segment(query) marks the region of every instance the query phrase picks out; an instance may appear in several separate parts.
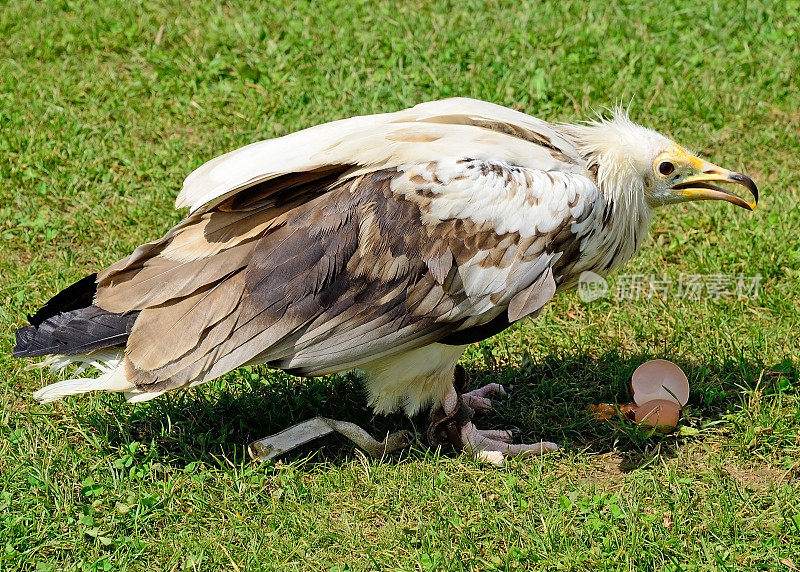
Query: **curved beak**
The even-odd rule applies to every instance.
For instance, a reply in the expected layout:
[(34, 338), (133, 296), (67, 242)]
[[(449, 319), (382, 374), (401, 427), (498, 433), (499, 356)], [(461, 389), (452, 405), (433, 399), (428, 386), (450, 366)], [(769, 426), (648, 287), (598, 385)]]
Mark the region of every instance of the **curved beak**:
[[(672, 187), (673, 190), (679, 192), (683, 201), (710, 200), (723, 200), (752, 211), (756, 207), (758, 200), (758, 189), (753, 180), (742, 174), (727, 170), (707, 162), (703, 162), (700, 173), (686, 178), (680, 183)], [(714, 183), (735, 183), (745, 186), (753, 196), (754, 200), (751, 204), (744, 199)]]

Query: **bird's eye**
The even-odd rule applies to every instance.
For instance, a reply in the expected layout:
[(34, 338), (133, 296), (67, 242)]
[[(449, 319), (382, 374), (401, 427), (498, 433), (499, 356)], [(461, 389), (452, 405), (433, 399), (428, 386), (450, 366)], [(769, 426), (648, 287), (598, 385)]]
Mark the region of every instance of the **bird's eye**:
[(674, 172), (675, 168), (674, 164), (668, 161), (663, 161), (658, 166), (658, 170), (660, 174), (664, 176), (668, 176)]

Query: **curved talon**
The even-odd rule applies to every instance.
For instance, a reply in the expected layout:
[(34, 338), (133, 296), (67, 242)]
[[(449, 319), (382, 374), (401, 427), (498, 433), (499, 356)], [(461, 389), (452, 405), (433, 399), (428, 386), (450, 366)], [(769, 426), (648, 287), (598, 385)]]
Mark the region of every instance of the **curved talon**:
[(506, 391), (505, 387), (498, 384), (490, 384), (467, 394), (459, 394), (454, 386), (440, 405), (431, 411), (431, 420), (427, 432), (428, 442), (433, 447), (447, 443), (451, 444), (457, 449), (463, 449), (472, 453), (476, 459), (502, 465), (505, 457), (536, 455), (558, 450), (559, 446), (554, 443), (542, 441), (538, 443), (526, 444), (515, 444), (511, 443), (521, 434), (517, 428), (506, 430), (479, 430), (471, 420), (481, 400), (491, 402), (485, 395)]

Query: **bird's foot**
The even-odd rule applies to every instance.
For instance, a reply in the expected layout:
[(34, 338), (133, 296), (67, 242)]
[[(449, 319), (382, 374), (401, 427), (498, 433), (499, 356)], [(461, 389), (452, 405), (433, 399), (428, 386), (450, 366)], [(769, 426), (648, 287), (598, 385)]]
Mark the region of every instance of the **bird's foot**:
[[(544, 441), (532, 444), (513, 444), (512, 442), (520, 433), (516, 430), (479, 430), (472, 421), (475, 410), (468, 402), (467, 396), (459, 394), (454, 386), (439, 407), (432, 411), (431, 420), (427, 433), (429, 443), (434, 446), (448, 442), (457, 449), (462, 449), (471, 453), (477, 459), (501, 465), (506, 457), (539, 455), (560, 449), (557, 444)], [(495, 388), (490, 385), (475, 391), (485, 391), (490, 394)], [(471, 398), (485, 398), (479, 394)], [(456, 377), (458, 383), (458, 371)]]
[(531, 444), (515, 444), (511, 443), (518, 432), (511, 430), (480, 430), (470, 421), (461, 428), (460, 435), (464, 450), (470, 451), (476, 459), (486, 461), (498, 465), (502, 465), (506, 457), (516, 457), (538, 455), (558, 450), (559, 446), (555, 443), (542, 441)]
[(503, 385), (496, 383), (490, 383), (472, 391), (463, 393), (462, 397), (465, 403), (478, 412), (485, 412), (497, 407), (502, 406), (502, 402), (491, 399), (490, 396), (502, 395), (508, 395), (512, 392), (512, 387)]

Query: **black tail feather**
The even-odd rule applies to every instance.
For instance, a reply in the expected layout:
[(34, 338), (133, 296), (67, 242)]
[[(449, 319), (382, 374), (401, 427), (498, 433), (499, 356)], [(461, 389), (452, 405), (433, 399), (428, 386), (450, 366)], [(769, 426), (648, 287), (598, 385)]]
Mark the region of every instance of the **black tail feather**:
[(41, 308), (33, 315), (28, 317), (29, 323), (33, 326), (38, 326), (48, 319), (56, 316), (61, 313), (83, 308), (91, 306), (97, 289), (97, 274), (94, 273), (76, 282), (63, 290), (54, 296)]
[(93, 298), (96, 291), (96, 273), (79, 281), (57, 294), (29, 319), (31, 325), (16, 330), (16, 344), (13, 351), (13, 357), (36, 357), (55, 353), (60, 354), (73, 355), (108, 347), (125, 345), (138, 313), (118, 314), (108, 312), (92, 304)]

